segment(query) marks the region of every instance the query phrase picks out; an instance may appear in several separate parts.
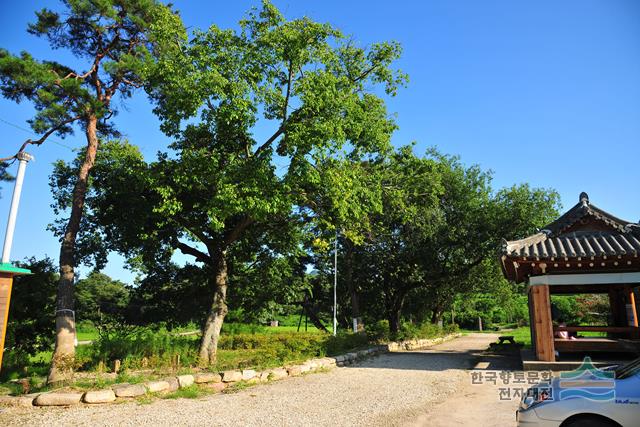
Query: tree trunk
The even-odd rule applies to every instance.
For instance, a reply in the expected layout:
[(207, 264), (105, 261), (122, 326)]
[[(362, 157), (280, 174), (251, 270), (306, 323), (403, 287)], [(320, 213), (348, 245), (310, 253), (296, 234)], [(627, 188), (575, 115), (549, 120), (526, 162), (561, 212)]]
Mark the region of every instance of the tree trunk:
[(431, 324), (438, 324), (442, 318), (443, 310), (441, 307), (436, 307), (432, 312), (431, 320)]
[(353, 281), (353, 244), (347, 239), (345, 239), (345, 254), (344, 279), (347, 284), (352, 308), (352, 321), (357, 325), (354, 332), (361, 333), (365, 332), (364, 324), (360, 314), (360, 308), (358, 295), (355, 283)]
[(399, 331), (400, 325), (400, 309), (393, 308), (388, 314), (389, 328), (390, 332), (393, 338)]
[(87, 147), (84, 160), (80, 168), (73, 191), (71, 211), (62, 241), (59, 260), (60, 276), (57, 290), (55, 347), (48, 379), (48, 383), (56, 383), (70, 380), (73, 374), (76, 332), (74, 307), (75, 249), (76, 237), (80, 227), (88, 186), (90, 172), (94, 165), (99, 143), (97, 135), (97, 117), (93, 116), (87, 120), (86, 131)]
[(227, 282), (227, 272), (226, 252), (222, 251), (217, 257), (217, 261), (215, 269), (215, 287), (213, 301), (210, 311), (203, 327), (203, 331), (199, 354), (201, 364), (206, 365), (213, 365), (216, 363), (218, 343), (223, 322), (228, 310), (226, 302)]
[(388, 307), (387, 312), (387, 316), (389, 323), (389, 327), (392, 338), (399, 332), (401, 321), (401, 313), (404, 301), (404, 295), (400, 296), (396, 296), (392, 301), (392, 304)]

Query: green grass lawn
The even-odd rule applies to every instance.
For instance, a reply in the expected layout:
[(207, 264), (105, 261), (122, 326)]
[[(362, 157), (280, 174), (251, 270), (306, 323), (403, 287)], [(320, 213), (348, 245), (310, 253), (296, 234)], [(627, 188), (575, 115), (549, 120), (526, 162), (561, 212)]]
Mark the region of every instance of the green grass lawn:
[[(298, 325), (292, 325), (273, 327), (262, 325), (239, 324), (233, 323), (228, 323), (223, 326), (222, 334), (253, 333), (264, 333), (269, 334), (291, 332), (298, 332)], [(77, 330), (77, 337), (78, 341), (94, 341), (98, 339), (99, 335), (97, 329), (84, 325)], [(176, 328), (169, 332), (174, 335), (187, 334), (183, 336), (192, 336), (197, 340), (199, 336), (199, 330), (196, 324), (184, 327)], [(317, 333), (321, 333), (322, 331), (309, 323), (305, 332), (304, 322), (300, 328), (300, 332)], [(158, 332), (163, 333), (168, 332), (163, 327)], [(194, 334), (190, 333), (197, 332)]]
[(77, 337), (78, 341), (92, 341), (97, 340), (99, 336), (97, 331), (95, 329), (93, 330), (78, 330), (77, 333)]

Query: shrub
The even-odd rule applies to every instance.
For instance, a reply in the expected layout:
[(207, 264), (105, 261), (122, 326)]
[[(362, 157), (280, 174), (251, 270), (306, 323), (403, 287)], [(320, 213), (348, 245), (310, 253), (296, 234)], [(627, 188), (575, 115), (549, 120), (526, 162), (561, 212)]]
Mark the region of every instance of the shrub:
[(329, 336), (325, 341), (325, 354), (330, 356), (348, 352), (348, 351), (367, 346), (369, 342), (368, 336), (363, 334), (341, 333), (335, 336)]
[(379, 321), (366, 325), (366, 332), (368, 339), (372, 342), (386, 342), (390, 340), (389, 324), (387, 320), (379, 320)]

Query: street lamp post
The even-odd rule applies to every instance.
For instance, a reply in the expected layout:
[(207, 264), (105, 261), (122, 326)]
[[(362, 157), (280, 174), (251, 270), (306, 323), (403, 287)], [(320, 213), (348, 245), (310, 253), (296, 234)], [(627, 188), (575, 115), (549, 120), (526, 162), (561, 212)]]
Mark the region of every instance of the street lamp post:
[(338, 231), (336, 230), (335, 240), (334, 247), (334, 287), (333, 291), (334, 295), (333, 320), (333, 335), (336, 336), (337, 334), (337, 273), (337, 264), (338, 242)]
[(26, 152), (20, 152), (17, 156), (19, 163), (10, 210), (7, 225), (2, 256), (2, 263), (9, 263), (17, 216), (17, 215), (25, 173), (27, 163), (34, 158)]

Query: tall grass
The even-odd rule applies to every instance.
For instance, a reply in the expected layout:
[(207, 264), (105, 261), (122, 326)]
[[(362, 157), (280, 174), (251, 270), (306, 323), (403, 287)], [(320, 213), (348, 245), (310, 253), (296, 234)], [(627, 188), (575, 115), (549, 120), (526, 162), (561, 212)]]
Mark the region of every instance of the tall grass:
[[(367, 335), (343, 332), (335, 336), (316, 330), (305, 332), (295, 332), (296, 327), (276, 328), (257, 325), (225, 324), (219, 343), (217, 364), (210, 369), (217, 370), (252, 368), (261, 369), (301, 362), (310, 358), (336, 355), (363, 348), (371, 343), (402, 339), (429, 338), (443, 335), (452, 331), (431, 325), (418, 325), (404, 324), (399, 334), (394, 337), (389, 336), (387, 323), (383, 321), (368, 326)], [(169, 370), (174, 371), (196, 366), (198, 361), (199, 334), (181, 335), (165, 329), (140, 328), (96, 337), (91, 345), (81, 345), (76, 350), (77, 370), (105, 372), (113, 369), (115, 361), (119, 360), (124, 370), (153, 369), (163, 371)], [(20, 364), (13, 363), (9, 356), (2, 375), (6, 379), (29, 376), (41, 376), (46, 374), (51, 355), (50, 352), (40, 354), (37, 361), (27, 359)]]
[[(221, 336), (218, 346), (218, 360), (213, 369), (220, 370), (242, 368), (266, 368), (299, 362), (311, 358), (337, 354), (366, 346), (368, 342), (367, 336), (356, 334), (341, 334), (335, 337), (325, 333), (270, 332), (266, 333), (253, 330), (248, 333), (226, 333)], [(193, 336), (179, 336), (163, 331), (143, 329), (129, 335), (101, 337), (94, 341), (93, 345), (80, 348), (77, 357), (79, 368), (85, 370), (94, 370), (101, 366), (108, 368), (112, 366), (116, 360), (120, 360), (123, 368), (134, 369), (152, 368), (156, 369), (177, 368), (197, 365), (199, 340)]]

